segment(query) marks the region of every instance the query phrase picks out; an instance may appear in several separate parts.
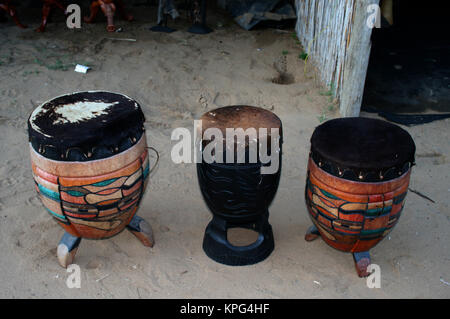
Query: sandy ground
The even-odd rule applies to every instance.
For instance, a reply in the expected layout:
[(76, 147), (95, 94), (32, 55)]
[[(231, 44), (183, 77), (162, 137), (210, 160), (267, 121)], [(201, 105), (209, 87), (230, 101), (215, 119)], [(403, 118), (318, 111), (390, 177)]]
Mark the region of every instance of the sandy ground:
[[(417, 165), (414, 169), (410, 187), (431, 197), (435, 204), (410, 192), (401, 220), (390, 236), (372, 250), (373, 262), (381, 266), (381, 289), (368, 289), (365, 279), (357, 278), (351, 255), (334, 250), (320, 240), (307, 244), (302, 237), (310, 224), (303, 197), (309, 140), (315, 126), (324, 120), (339, 116), (325, 88), (317, 84), (311, 66), (304, 72), (304, 62), (297, 57), (302, 51), (290, 32), (267, 30), (245, 32), (221, 15), (215, 32), (205, 36), (198, 36), (187, 33), (188, 22), (182, 20), (175, 25), (180, 31), (170, 34), (153, 34), (146, 29), (154, 22), (155, 12), (140, 7), (132, 12), (138, 17), (134, 23), (116, 21), (125, 31), (112, 34), (106, 32), (103, 17), (94, 25), (84, 24), (79, 32), (66, 29), (62, 18), (57, 15), (45, 34), (35, 33), (32, 29), (20, 30), (9, 21), (0, 26), (0, 297), (89, 298), (211, 298), (355, 298), (359, 297), (390, 298), (450, 297), (450, 250), (449, 173), (450, 169), (449, 120), (408, 128), (417, 145)], [(29, 159), (26, 125), (27, 118), (36, 105), (66, 92), (100, 89), (121, 92), (135, 98), (143, 107), (147, 120), (147, 136), (149, 143), (160, 151), (161, 161), (153, 174), (139, 213), (151, 223), (155, 233), (156, 245), (151, 249), (144, 247), (126, 230), (112, 239), (97, 241), (82, 240), (76, 260), (81, 269), (81, 289), (69, 289), (65, 283), (69, 274), (59, 266), (55, 257), (56, 246), (63, 232), (42, 207), (34, 190)], [(278, 192), (270, 210), (276, 248), (269, 258), (256, 265), (236, 268), (218, 264), (208, 258), (201, 249), (204, 230), (211, 216), (199, 192), (194, 164), (175, 165), (170, 158), (170, 132), (177, 127), (193, 128), (193, 120), (209, 109), (232, 104), (249, 104), (271, 109), (282, 119), (285, 132), (282, 178)], [(273, 84), (270, 80), (278, 74), (273, 66), (286, 54), (287, 68), (295, 83), (288, 85)], [(23, 20), (34, 27), (38, 26), (38, 11), (22, 15)], [(73, 63), (88, 64), (92, 69), (85, 75), (73, 72)], [(137, 42), (111, 41), (106, 37), (133, 38)]]

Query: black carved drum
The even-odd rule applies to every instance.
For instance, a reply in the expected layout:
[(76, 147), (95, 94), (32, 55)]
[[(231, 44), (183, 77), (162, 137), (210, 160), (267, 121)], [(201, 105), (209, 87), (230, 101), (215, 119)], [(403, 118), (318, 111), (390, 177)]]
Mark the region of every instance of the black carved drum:
[[(268, 257), (274, 248), (274, 240), (271, 226), (268, 221), (269, 213), (268, 208), (277, 192), (281, 170), (281, 160), (282, 126), (281, 121), (275, 114), (262, 108), (247, 106), (231, 106), (221, 108), (208, 112), (201, 117), (201, 127), (196, 129), (201, 138), (201, 148), (203, 152), (202, 162), (196, 165), (201, 191), (206, 202), (213, 215), (213, 219), (208, 225), (204, 236), (203, 247), (206, 254), (215, 261), (229, 265), (247, 265), (259, 262)], [(227, 230), (234, 227), (247, 228), (258, 232), (258, 238), (255, 242), (247, 246), (234, 246), (227, 240)], [(209, 141), (205, 137), (208, 130), (213, 128), (219, 130), (223, 137), (214, 136), (214, 142), (223, 145), (223, 155), (216, 151), (214, 160), (205, 160), (205, 152)], [(258, 133), (256, 137), (250, 133), (245, 140), (233, 139), (235, 143), (231, 145), (226, 139), (228, 129), (240, 129), (247, 133), (253, 128)], [(261, 154), (270, 154), (270, 160), (261, 158)], [(230, 152), (234, 154), (228, 158), (234, 158), (234, 163), (226, 159)], [(241, 150), (242, 156), (240, 162), (238, 155)], [(267, 129), (267, 135), (259, 134)], [(267, 145), (267, 152), (262, 151)]]

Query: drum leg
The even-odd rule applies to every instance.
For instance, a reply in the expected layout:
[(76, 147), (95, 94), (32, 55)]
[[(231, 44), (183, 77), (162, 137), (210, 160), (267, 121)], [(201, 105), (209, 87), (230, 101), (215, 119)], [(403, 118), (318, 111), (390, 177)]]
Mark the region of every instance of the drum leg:
[(57, 250), (57, 254), (58, 260), (61, 266), (65, 268), (70, 265), (73, 261), (79, 245), (82, 238), (73, 236), (66, 232), (65, 232), (58, 245)]
[(321, 236), (316, 226), (314, 225), (313, 225), (309, 227), (305, 235), (305, 240), (309, 242), (314, 240)]
[(370, 255), (369, 251), (365, 251), (367, 252), (363, 252), (353, 253), (353, 256), (355, 264), (356, 269), (359, 277), (367, 277), (369, 274), (367, 268), (371, 263)]
[(132, 232), (142, 243), (145, 246), (149, 247), (153, 247), (154, 243), (153, 231), (149, 223), (142, 218), (136, 215), (135, 215), (127, 226), (128, 230)]

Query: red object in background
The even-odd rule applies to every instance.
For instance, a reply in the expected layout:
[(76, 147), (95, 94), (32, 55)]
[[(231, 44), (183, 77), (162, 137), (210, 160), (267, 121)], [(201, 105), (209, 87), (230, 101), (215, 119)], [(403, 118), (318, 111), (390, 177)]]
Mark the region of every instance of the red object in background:
[(66, 13), (66, 7), (62, 4), (60, 0), (43, 0), (44, 4), (43, 3), (42, 14), (42, 21), (40, 26), (35, 30), (38, 32), (44, 32), (47, 24), (48, 22), (48, 18), (51, 12), (52, 8), (56, 7), (61, 10), (62, 10), (65, 15)]
[(27, 26), (22, 24), (18, 19), (15, 7), (11, 5), (11, 1), (9, 0), (0, 0), (0, 9), (1, 9), (7, 12), (12, 18), (16, 24), (18, 26), (21, 28), (26, 28)]
[(90, 7), (91, 12), (89, 17), (84, 17), (84, 21), (88, 23), (92, 23), (98, 13), (100, 7), (104, 14), (107, 18), (107, 30), (110, 32), (114, 32), (116, 29), (114, 23), (114, 15), (117, 7), (123, 18), (128, 21), (132, 21), (134, 19), (132, 15), (127, 14), (124, 8), (123, 0), (93, 0)]
[[(89, 17), (85, 17), (84, 20), (87, 23), (92, 23), (98, 13), (99, 7), (107, 18), (107, 30), (113, 33), (116, 29), (114, 23), (114, 15), (117, 8), (126, 21), (131, 21), (134, 19), (132, 15), (126, 13), (123, 2), (122, 0), (93, 0), (90, 7), (91, 12)], [(48, 22), (48, 19), (52, 9), (56, 7), (66, 14), (66, 8), (60, 0), (43, 0), (42, 15), (42, 21), (40, 26), (35, 30), (38, 32), (44, 32)], [(0, 0), (0, 8), (7, 12), (18, 26), (22, 28), (27, 28), (18, 19), (15, 7), (11, 5), (11, 0)]]

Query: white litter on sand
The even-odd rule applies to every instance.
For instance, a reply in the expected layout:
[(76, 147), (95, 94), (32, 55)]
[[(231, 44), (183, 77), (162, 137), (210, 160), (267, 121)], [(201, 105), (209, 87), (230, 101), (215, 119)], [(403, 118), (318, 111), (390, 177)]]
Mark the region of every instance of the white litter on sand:
[(111, 275), (109, 274), (106, 275), (98, 279), (96, 279), (96, 282), (98, 282), (108, 277), (109, 276)]
[(79, 73), (83, 73), (86, 74), (87, 72), (90, 68), (90, 67), (78, 64), (77, 64), (74, 71)]
[(441, 278), (440, 277), (440, 282), (441, 282), (446, 285), (449, 286), (450, 286), (450, 283)]

